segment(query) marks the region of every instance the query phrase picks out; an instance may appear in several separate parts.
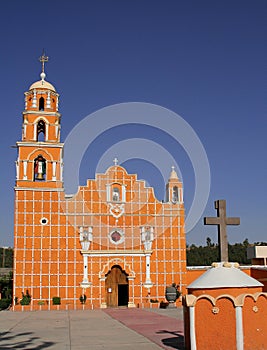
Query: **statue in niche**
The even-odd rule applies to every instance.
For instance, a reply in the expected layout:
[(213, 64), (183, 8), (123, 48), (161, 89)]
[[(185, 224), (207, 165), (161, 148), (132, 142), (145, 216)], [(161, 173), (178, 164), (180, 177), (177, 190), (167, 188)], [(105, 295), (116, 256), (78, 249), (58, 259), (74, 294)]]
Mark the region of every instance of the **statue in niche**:
[(149, 227), (145, 228), (143, 228), (142, 231), (141, 239), (144, 245), (146, 251), (147, 250), (151, 250), (152, 248), (152, 243), (154, 239), (153, 228)]
[(114, 187), (113, 189), (112, 196), (112, 200), (115, 201), (120, 201), (120, 194), (119, 189), (118, 187)]
[(34, 179), (37, 180), (41, 180), (39, 181), (45, 180), (46, 170), (46, 160), (41, 156), (43, 155), (38, 155), (38, 156), (34, 161)]

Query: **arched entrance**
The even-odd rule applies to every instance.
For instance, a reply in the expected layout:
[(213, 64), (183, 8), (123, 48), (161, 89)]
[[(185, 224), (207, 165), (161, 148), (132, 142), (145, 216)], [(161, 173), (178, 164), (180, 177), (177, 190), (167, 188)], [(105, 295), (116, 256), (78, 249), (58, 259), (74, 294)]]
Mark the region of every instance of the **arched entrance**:
[(128, 306), (129, 297), (129, 293), (128, 276), (124, 270), (118, 265), (114, 265), (111, 269), (106, 275), (105, 285), (106, 293), (106, 299), (107, 307)]

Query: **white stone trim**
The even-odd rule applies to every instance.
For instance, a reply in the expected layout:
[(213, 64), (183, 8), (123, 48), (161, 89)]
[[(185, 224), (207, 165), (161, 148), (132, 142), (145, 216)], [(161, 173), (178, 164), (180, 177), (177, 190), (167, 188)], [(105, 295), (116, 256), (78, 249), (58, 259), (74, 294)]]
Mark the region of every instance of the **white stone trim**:
[(34, 88), (34, 92), (32, 102), (32, 108), (37, 108), (37, 99), (36, 94), (37, 96), (36, 91)]
[(191, 350), (197, 350), (196, 343), (195, 325), (195, 308), (194, 306), (190, 306), (189, 308), (189, 312), (190, 328), (190, 342)]
[[(16, 191), (29, 191), (27, 190), (38, 192), (64, 192), (64, 188), (40, 188), (24, 187), (19, 187), (15, 186), (14, 189)], [(33, 181), (28, 181), (31, 182)]]
[(28, 162), (29, 161), (25, 160), (23, 162), (23, 180), (27, 180), (27, 168)]
[[(51, 111), (38, 111), (38, 115), (42, 117), (39, 118), (45, 117), (46, 115), (51, 116), (55, 116), (60, 117), (61, 115), (60, 113)], [(37, 114), (36, 111), (27, 110), (22, 113), (24, 115), (28, 115), (32, 114), (36, 115)]]
[(46, 108), (51, 108), (51, 104), (50, 91), (48, 91), (47, 95), (46, 104)]
[(19, 160), (17, 160), (16, 163), (16, 178), (18, 181), (19, 177), (19, 167), (20, 169), (19, 164)]
[(111, 201), (110, 200), (110, 186), (111, 188), (110, 184), (107, 184), (106, 187), (106, 192), (107, 202)]
[(32, 147), (38, 145), (40, 147), (45, 146), (47, 148), (63, 148), (64, 144), (65, 143), (58, 143), (55, 141), (54, 143), (38, 142), (18, 142), (16, 143), (18, 147)]
[(45, 123), (45, 130), (46, 128), (45, 133), (45, 140), (48, 141), (49, 139), (49, 124), (47, 123)]
[(151, 280), (150, 271), (150, 258), (151, 254), (150, 253), (146, 253), (145, 255), (146, 259), (146, 280), (144, 284), (145, 287), (148, 288), (152, 287), (153, 284)]
[(56, 181), (56, 166), (57, 164), (54, 160), (52, 163), (52, 181)]
[(58, 135), (59, 125), (55, 125), (55, 131), (56, 139), (58, 139)]
[(81, 252), (83, 255), (86, 254), (89, 256), (102, 257), (118, 257), (124, 256), (124, 257), (128, 256), (132, 257), (137, 256), (143, 257), (146, 256), (146, 252), (144, 251), (130, 251), (128, 252), (124, 250), (118, 250), (114, 251), (108, 250), (104, 251), (86, 251), (82, 250)]
[(242, 307), (240, 306), (236, 306), (235, 310), (236, 314), (236, 349), (238, 350), (242, 350), (244, 349), (243, 345), (244, 345), (243, 333), (243, 329), (242, 312)]
[[(37, 123), (34, 123), (34, 133), (33, 138), (36, 142), (37, 140)], [(17, 143), (18, 145), (18, 142)]]

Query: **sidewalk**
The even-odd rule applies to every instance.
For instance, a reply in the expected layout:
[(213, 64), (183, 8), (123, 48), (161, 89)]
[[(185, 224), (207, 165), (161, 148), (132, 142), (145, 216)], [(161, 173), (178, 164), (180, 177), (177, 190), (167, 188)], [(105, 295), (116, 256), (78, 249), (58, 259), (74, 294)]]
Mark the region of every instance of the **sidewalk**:
[(39, 350), (44, 349), (71, 350), (125, 349), (152, 350), (163, 349), (183, 349), (181, 341), (181, 329), (182, 323), (180, 310), (144, 309), (106, 309), (105, 311), (101, 310), (83, 311), (46, 311), (24, 312), (0, 311), (0, 350), (16, 349)]

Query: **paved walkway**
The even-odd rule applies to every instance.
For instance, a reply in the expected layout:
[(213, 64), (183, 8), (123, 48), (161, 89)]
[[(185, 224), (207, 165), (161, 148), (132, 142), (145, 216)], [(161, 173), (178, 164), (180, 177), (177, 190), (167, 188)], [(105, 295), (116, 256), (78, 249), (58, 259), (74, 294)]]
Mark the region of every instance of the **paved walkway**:
[(176, 349), (183, 349), (182, 340), (183, 332), (182, 309), (171, 310), (157, 309), (105, 309), (107, 310), (77, 311), (44, 311), (24, 312), (0, 311), (0, 350), (16, 349), (39, 350), (43, 349), (70, 350), (126, 349), (139, 350)]

